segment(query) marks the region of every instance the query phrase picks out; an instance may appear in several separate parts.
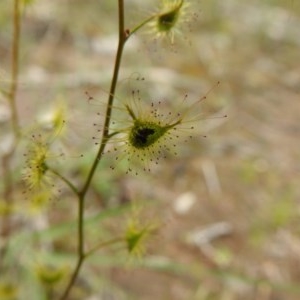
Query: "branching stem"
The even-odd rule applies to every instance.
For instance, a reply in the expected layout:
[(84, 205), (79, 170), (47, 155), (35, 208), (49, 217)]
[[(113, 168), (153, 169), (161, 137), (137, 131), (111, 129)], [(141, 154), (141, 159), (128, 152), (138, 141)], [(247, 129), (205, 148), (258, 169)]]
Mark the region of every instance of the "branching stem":
[(124, 242), (124, 238), (122, 237), (116, 237), (112, 239), (104, 242), (102, 242), (95, 246), (91, 249), (86, 252), (85, 257), (87, 257), (91, 255), (100, 249), (117, 243)]
[(111, 117), (112, 107), (116, 87), (118, 79), (119, 71), (122, 58), (123, 51), (125, 43), (128, 37), (128, 33), (125, 31), (124, 24), (124, 0), (118, 0), (118, 4), (119, 34), (119, 39), (114, 68), (108, 100), (106, 112), (105, 116), (104, 129), (101, 141), (98, 152), (95, 158), (84, 185), (77, 195), (78, 195), (78, 256), (76, 265), (69, 282), (60, 300), (66, 300), (76, 280), (82, 265), (86, 256), (84, 248), (84, 206), (86, 194), (99, 162), (101, 160), (103, 152), (110, 137), (109, 133), (109, 129)]
[(70, 189), (77, 195), (78, 195), (78, 191), (77, 189), (72, 182), (71, 182), (57, 171), (48, 166), (48, 170), (54, 174), (58, 177), (69, 186)]

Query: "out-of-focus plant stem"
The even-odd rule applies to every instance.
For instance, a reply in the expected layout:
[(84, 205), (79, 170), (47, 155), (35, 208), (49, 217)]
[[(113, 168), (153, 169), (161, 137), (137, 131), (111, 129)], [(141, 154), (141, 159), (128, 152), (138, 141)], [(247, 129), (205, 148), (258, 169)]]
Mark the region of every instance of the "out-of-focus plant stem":
[[(1, 161), (2, 165), (2, 169), (4, 181), (4, 201), (6, 205), (7, 209), (7, 213), (3, 216), (2, 221), (1, 236), (8, 238), (10, 234), (10, 222), (11, 209), (13, 205), (13, 186), (11, 165), (11, 161), (20, 137), (19, 119), (17, 111), (16, 101), (16, 97), (18, 85), (19, 67), (20, 36), (21, 26), (20, 0), (14, 0), (13, 5), (13, 37), (11, 55), (11, 82), (9, 90), (7, 94), (7, 98), (9, 103), (11, 115), (11, 120), (12, 130), (14, 134), (14, 141), (8, 152), (4, 154)], [(0, 252), (0, 261), (3, 261), (3, 258), (8, 248), (8, 243), (5, 244), (7, 245), (3, 247)]]
[(20, 134), (19, 121), (16, 104), (16, 97), (18, 85), (19, 67), (20, 35), (21, 28), (20, 11), (20, 0), (14, 0), (13, 24), (13, 36), (12, 55), (12, 59), (11, 83), (10, 90), (8, 95), (11, 113), (11, 119), (14, 135), (17, 140)]

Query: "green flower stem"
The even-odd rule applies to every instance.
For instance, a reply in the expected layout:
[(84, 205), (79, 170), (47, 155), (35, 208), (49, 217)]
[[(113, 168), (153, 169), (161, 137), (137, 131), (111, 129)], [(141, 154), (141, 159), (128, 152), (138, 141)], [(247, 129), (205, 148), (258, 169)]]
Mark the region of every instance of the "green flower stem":
[(49, 299), (50, 300), (54, 298), (54, 290), (52, 286), (46, 286), (45, 289), (46, 295), (46, 299)]
[(114, 136), (120, 134), (120, 131), (117, 131), (113, 132), (108, 135), (108, 139), (109, 139)]
[(48, 166), (48, 170), (54, 174), (67, 184), (73, 192), (74, 192), (77, 196), (79, 192), (78, 191), (76, 187), (66, 178), (57, 171)]
[(157, 18), (157, 15), (154, 15), (150, 16), (150, 17), (146, 19), (142, 22), (136, 26), (136, 27), (131, 30), (128, 37), (129, 37), (134, 34), (145, 25), (149, 22), (152, 21), (156, 16)]
[(70, 280), (67, 286), (67, 287), (64, 292), (60, 299), (61, 300), (66, 300), (76, 280), (83, 262), (85, 257), (81, 255), (77, 257), (78, 258), (76, 266), (73, 272)]
[(118, 78), (121, 61), (124, 47), (125, 43), (129, 36), (124, 27), (124, 0), (118, 0), (118, 5), (119, 33), (119, 38), (118, 47), (116, 55), (115, 63), (111, 85), (109, 95), (106, 112), (103, 133), (101, 143), (99, 149), (92, 166), (90, 170), (85, 183), (82, 189), (78, 193), (78, 256), (76, 265), (69, 282), (65, 290), (59, 300), (66, 300), (75, 282), (85, 258), (86, 257), (84, 249), (84, 207), (85, 197), (99, 162), (102, 158), (102, 154), (108, 141), (110, 137), (109, 132), (109, 128), (111, 116), (112, 108), (113, 101)]
[(89, 250), (85, 253), (85, 257), (87, 257), (91, 255), (100, 249), (111, 245), (114, 244), (124, 242), (124, 237), (117, 237), (110, 240), (102, 242), (97, 245), (91, 249)]

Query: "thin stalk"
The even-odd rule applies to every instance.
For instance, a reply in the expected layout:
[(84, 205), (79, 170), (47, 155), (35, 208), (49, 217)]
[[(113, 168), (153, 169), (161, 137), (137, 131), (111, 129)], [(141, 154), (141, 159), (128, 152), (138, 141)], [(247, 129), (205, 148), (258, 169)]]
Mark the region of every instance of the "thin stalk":
[(102, 154), (108, 141), (110, 137), (109, 132), (109, 127), (111, 118), (112, 106), (119, 73), (120, 66), (124, 47), (126, 41), (129, 35), (125, 32), (124, 23), (124, 0), (118, 0), (119, 37), (118, 48), (117, 50), (113, 74), (108, 100), (106, 112), (104, 125), (104, 129), (99, 149), (88, 175), (86, 181), (78, 195), (78, 257), (76, 265), (66, 289), (60, 299), (61, 300), (66, 300), (77, 278), (85, 258), (84, 245), (84, 209), (85, 197), (99, 162), (102, 158)]
[(10, 90), (8, 95), (11, 112), (11, 120), (13, 129), (16, 139), (18, 138), (20, 134), (19, 123), (19, 119), (17, 111), (16, 102), (16, 95), (18, 87), (19, 65), (19, 58), (20, 36), (21, 27), (20, 12), (20, 0), (14, 0), (13, 23), (13, 36), (12, 55), (11, 60), (12, 64), (11, 79), (11, 83)]
[(71, 189), (77, 196), (79, 192), (78, 191), (76, 187), (66, 178), (57, 171), (49, 167), (48, 166), (48, 170), (54, 174), (58, 177), (69, 186), (70, 190)]
[(136, 26), (136, 27), (131, 30), (128, 37), (129, 37), (135, 33), (145, 25), (149, 22), (153, 20), (156, 16), (157, 18), (157, 15), (154, 15), (150, 16), (150, 17), (146, 19), (142, 22)]
[[(4, 191), (3, 195), (5, 204), (9, 207), (12, 207), (13, 201), (13, 183), (11, 165), (11, 160), (16, 149), (18, 143), (18, 139), (20, 135), (18, 115), (16, 105), (16, 97), (18, 85), (19, 63), (20, 30), (21, 26), (20, 15), (20, 0), (14, 0), (13, 5), (13, 39), (12, 43), (11, 66), (11, 82), (10, 87), (7, 94), (7, 98), (10, 106), (11, 116), (11, 120), (12, 128), (15, 138), (15, 140), (11, 150), (2, 157), (2, 166), (4, 182)], [(11, 215), (9, 211), (1, 220), (1, 224), (0, 234), (2, 238), (6, 238), (10, 236), (11, 226), (10, 224), (11, 220)], [(0, 262), (2, 262), (6, 252), (8, 249), (8, 243), (0, 249)], [(0, 264), (1, 269), (1, 263)]]
[(67, 297), (70, 291), (73, 286), (80, 271), (82, 265), (85, 259), (101, 248), (117, 243), (125, 241), (124, 240), (124, 238), (122, 238), (118, 237), (120, 238), (115, 238), (99, 244), (85, 253), (82, 252), (78, 259), (77, 263), (71, 278), (65, 291), (63, 295), (60, 299), (67, 299)]
[(109, 94), (108, 102), (105, 116), (104, 127), (101, 143), (97, 154), (88, 176), (84, 186), (81, 191), (81, 194), (85, 195), (89, 187), (89, 186), (99, 162), (101, 160), (102, 154), (109, 139), (109, 128), (111, 116), (112, 108), (113, 101), (118, 78), (121, 61), (124, 47), (126, 41), (128, 37), (126, 34), (124, 26), (124, 5), (123, 0), (119, 0), (119, 38), (118, 47), (116, 55), (114, 70), (110, 89)]
[(68, 284), (66, 289), (60, 299), (61, 300), (67, 299), (68, 296), (76, 280), (83, 262), (84, 260), (84, 256), (79, 256), (78, 259), (77, 263), (70, 280)]
[(107, 246), (111, 246), (110, 245), (122, 242), (124, 242), (124, 237), (117, 237), (110, 240), (103, 242), (100, 243), (91, 249), (87, 251), (86, 250), (85, 257), (87, 257), (91, 255), (95, 252), (102, 248), (103, 248)]

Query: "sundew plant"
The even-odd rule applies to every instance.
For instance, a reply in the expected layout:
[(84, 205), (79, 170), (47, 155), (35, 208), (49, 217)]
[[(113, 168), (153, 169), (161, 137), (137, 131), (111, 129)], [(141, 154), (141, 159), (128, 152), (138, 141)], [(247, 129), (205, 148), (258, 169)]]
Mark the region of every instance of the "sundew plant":
[[(157, 6), (144, 20), (138, 22), (131, 28), (126, 21), (125, 9), (126, 1), (120, 0), (110, 3), (116, 6), (115, 22), (118, 26), (118, 40), (112, 74), (104, 106), (92, 105), (97, 102), (92, 91), (85, 91), (87, 99), (86, 104), (95, 109), (93, 115), (99, 116), (90, 139), (86, 144), (86, 148), (68, 155), (63, 152), (67, 146), (61, 141), (68, 133), (68, 105), (59, 100), (54, 110), (48, 110), (45, 116), (29, 116), (30, 122), (21, 122), (20, 115), (26, 104), (19, 102), (20, 72), (20, 63), (22, 56), (22, 27), (23, 17), (40, 1), (11, 0), (10, 4), (12, 13), (11, 18), (12, 29), (10, 58), (11, 72), (1, 89), (1, 100), (9, 112), (9, 117), (5, 122), (7, 136), (2, 136), (6, 146), (1, 148), (3, 180), (1, 186), (0, 212), (1, 217), (0, 272), (0, 299), (23, 299), (31, 297), (27, 288), (34, 280), (39, 282), (34, 293), (38, 296), (34, 299), (84, 299), (77, 295), (80, 284), (80, 274), (91, 257), (98, 253), (106, 253), (110, 248), (124, 250), (131, 256), (140, 256), (145, 253), (145, 243), (158, 231), (160, 221), (145, 218), (135, 211), (116, 235), (104, 235), (98, 240), (88, 238), (87, 231), (91, 223), (101, 233), (101, 219), (110, 216), (112, 212), (101, 211), (97, 219), (89, 219), (86, 214), (86, 209), (93, 191), (93, 183), (96, 177), (99, 185), (107, 172), (113, 172), (117, 165), (126, 162), (124, 174), (133, 175), (138, 179), (140, 174), (147, 173), (150, 177), (152, 168), (164, 161), (170, 155), (177, 155), (179, 146), (195, 136), (204, 136), (197, 129), (206, 116), (201, 113), (201, 104), (210, 91), (192, 101), (187, 93), (179, 99), (174, 99), (179, 105), (166, 108), (163, 99), (157, 101), (144, 96), (143, 91), (133, 88), (129, 96), (116, 97), (118, 86), (121, 79), (118, 74), (122, 68), (123, 52), (132, 36), (141, 34), (144, 38), (162, 40), (173, 49), (176, 40), (181, 38), (184, 28), (194, 17), (188, 0), (164, 0), (156, 2)], [(69, 228), (77, 243), (62, 246), (64, 254), (53, 260), (38, 253), (55, 251), (55, 241), (50, 247), (37, 232), (36, 236), (29, 229), (38, 225), (31, 221), (37, 209), (51, 210), (54, 215), (61, 203), (67, 217), (71, 211), (77, 216), (63, 227)], [(92, 159), (86, 164), (83, 172), (75, 175), (68, 168), (67, 160), (73, 160), (72, 165), (81, 164), (81, 160), (90, 159), (92, 154)], [(142, 51), (136, 54), (136, 68), (139, 73), (139, 55), (143, 55)], [(147, 80), (141, 75), (138, 80), (145, 82), (143, 86), (147, 89)], [(56, 233), (50, 230), (47, 235), (55, 240)], [(36, 209), (26, 213), (28, 203)], [(96, 153), (90, 154), (90, 147), (96, 147)], [(116, 212), (121, 213), (123, 208), (118, 208)], [(108, 166), (101, 166), (108, 160)], [(97, 114), (99, 107), (104, 110)], [(60, 220), (54, 220), (57, 226)], [(30, 275), (23, 276), (24, 271)]]

